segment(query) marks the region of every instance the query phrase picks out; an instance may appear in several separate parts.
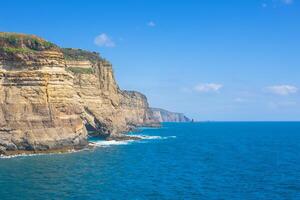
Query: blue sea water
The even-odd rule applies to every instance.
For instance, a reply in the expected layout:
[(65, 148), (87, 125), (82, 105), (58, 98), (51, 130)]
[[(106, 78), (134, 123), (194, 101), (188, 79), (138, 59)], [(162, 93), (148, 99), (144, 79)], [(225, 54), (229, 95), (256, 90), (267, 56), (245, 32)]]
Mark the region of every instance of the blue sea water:
[(214, 122), (212, 123), (167, 123), (160, 129), (143, 129), (139, 134), (145, 135), (142, 141), (128, 142), (98, 142), (98, 147), (93, 150), (89, 150), (66, 154), (41, 155), (7, 158), (0, 159), (0, 200), (13, 199), (141, 199), (257, 199), (300, 199), (300, 122), (244, 122), (230, 123)]

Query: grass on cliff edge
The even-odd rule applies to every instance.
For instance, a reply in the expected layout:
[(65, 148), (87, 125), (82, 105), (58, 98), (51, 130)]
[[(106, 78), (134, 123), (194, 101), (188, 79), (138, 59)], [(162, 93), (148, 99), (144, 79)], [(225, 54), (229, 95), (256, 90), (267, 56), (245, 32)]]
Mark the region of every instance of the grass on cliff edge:
[[(0, 32), (0, 44), (8, 49), (5, 49), (10, 52), (18, 52), (22, 51), (20, 49), (26, 49), (38, 51), (45, 50), (53, 48), (57, 48), (58, 47), (54, 44), (45, 40), (34, 35), (29, 35), (16, 33), (12, 33)], [(25, 53), (29, 52), (25, 50), (21, 52)]]
[(0, 51), (3, 51), (9, 53), (25, 53), (23, 54), (27, 53), (31, 53), (35, 51), (27, 48), (21, 48), (5, 47), (0, 47)]
[(89, 68), (73, 67), (69, 67), (65, 69), (68, 69), (66, 70), (76, 74), (93, 74), (94, 72), (93, 68)]
[(91, 52), (84, 50), (80, 49), (68, 48), (61, 48), (62, 51), (66, 60), (75, 60), (77, 61), (88, 60), (92, 62), (93, 62), (101, 60), (100, 55), (96, 52)]

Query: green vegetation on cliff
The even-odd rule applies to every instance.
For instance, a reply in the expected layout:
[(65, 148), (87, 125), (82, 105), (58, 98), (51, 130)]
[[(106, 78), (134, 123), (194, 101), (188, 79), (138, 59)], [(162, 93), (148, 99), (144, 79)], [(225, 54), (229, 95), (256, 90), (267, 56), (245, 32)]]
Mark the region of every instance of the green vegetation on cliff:
[[(49, 50), (55, 48), (59, 48), (54, 44), (38, 37), (34, 35), (27, 35), (23, 34), (15, 33), (0, 32), (0, 45), (4, 51), (10, 52), (13, 53), (17, 52), (20, 53), (26, 53), (34, 51), (38, 51)], [(33, 50), (31, 51), (26, 51), (28, 50)], [(22, 50), (20, 49), (24, 49), (24, 51)]]
[(2, 51), (8, 53), (23, 53), (23, 54), (35, 52), (33, 50), (25, 48), (21, 48), (5, 47), (0, 47), (0, 51)]
[(73, 67), (69, 67), (65, 69), (68, 69), (66, 70), (76, 74), (93, 74), (94, 72), (93, 68), (89, 68)]
[(77, 61), (88, 60), (93, 63), (97, 61), (101, 60), (99, 53), (95, 52), (91, 52), (84, 50), (80, 49), (68, 48), (63, 48), (61, 49), (63, 53), (66, 60), (73, 60)]

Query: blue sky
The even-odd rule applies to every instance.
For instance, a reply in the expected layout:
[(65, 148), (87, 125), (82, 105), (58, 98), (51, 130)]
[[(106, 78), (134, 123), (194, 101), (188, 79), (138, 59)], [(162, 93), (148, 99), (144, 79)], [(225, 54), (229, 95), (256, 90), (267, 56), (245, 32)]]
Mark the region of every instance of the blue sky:
[(136, 0), (62, 1), (49, 0), (39, 1), (11, 1), (1, 2), (0, 23), (0, 31), (29, 33), (38, 35), (56, 43), (63, 47), (74, 47), (97, 51), (112, 62), (118, 83), (122, 89), (138, 90), (147, 95), (152, 106), (182, 112), (198, 120), (244, 121), (289, 120), (300, 120), (300, 77), (300, 0), (184, 0), (180, 1)]

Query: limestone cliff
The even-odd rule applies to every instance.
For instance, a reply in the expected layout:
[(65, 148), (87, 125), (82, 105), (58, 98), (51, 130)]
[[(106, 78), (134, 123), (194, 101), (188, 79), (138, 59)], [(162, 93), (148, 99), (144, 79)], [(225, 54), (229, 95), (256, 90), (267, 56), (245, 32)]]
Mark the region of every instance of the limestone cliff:
[(63, 49), (66, 60), (67, 71), (70, 71), (74, 76), (74, 87), (80, 98), (80, 102), (84, 110), (84, 112), (82, 116), (89, 130), (94, 132), (97, 135), (103, 136), (118, 137), (121, 133), (126, 132), (137, 126), (141, 126), (145, 125), (150, 126), (157, 126), (158, 122), (150, 118), (152, 115), (145, 95), (134, 91), (122, 91), (119, 87), (116, 82), (111, 64), (106, 60), (100, 57), (100, 55), (94, 52), (90, 52), (79, 49), (69, 49)]
[(82, 111), (79, 106), (73, 86), (73, 76), (64, 69), (65, 63), (63, 54), (58, 47), (50, 43), (35, 36), (16, 34), (0, 33), (0, 152), (30, 150), (30, 151), (51, 150), (66, 148), (74, 148), (86, 145), (86, 138), (87, 134), (80, 117)]
[(117, 137), (136, 126), (147, 125), (158, 123), (153, 119), (145, 96), (137, 92), (122, 91), (117, 84), (113, 72), (112, 65), (96, 53), (77, 49), (62, 49), (55, 45), (36, 36), (10, 33), (0, 33), (0, 153), (28, 151), (37, 152), (45, 150), (50, 151), (65, 149), (81, 148), (87, 144), (87, 133), (86, 128), (93, 131), (93, 134), (108, 138)]
[(151, 109), (153, 116), (154, 120), (161, 122), (188, 122), (192, 121), (191, 119), (187, 118), (184, 114), (180, 113), (171, 112), (163, 109), (155, 108), (151, 108)]
[(80, 98), (80, 103), (84, 109), (83, 118), (88, 127), (99, 135), (106, 136), (115, 135), (127, 131), (128, 129), (125, 118), (120, 109), (121, 91), (116, 83), (111, 64), (107, 61), (101, 58), (98, 54), (78, 49), (63, 49), (66, 60), (67, 71), (73, 74), (74, 78), (74, 88)]
[(149, 106), (147, 99), (147, 97), (141, 93), (134, 91), (122, 91), (121, 96), (122, 94), (121, 101), (121, 105), (122, 113), (124, 113), (125, 120), (128, 125), (137, 126), (156, 126), (154, 127), (160, 126), (159, 121), (156, 120), (153, 116), (153, 114)]

